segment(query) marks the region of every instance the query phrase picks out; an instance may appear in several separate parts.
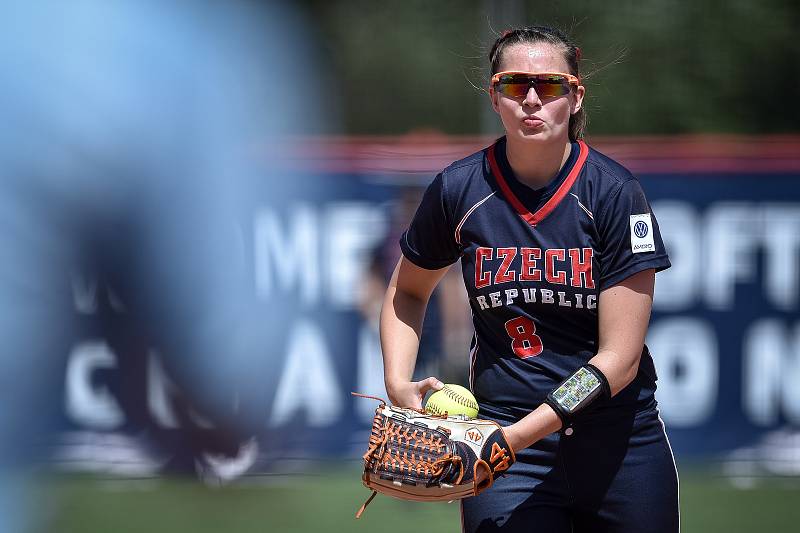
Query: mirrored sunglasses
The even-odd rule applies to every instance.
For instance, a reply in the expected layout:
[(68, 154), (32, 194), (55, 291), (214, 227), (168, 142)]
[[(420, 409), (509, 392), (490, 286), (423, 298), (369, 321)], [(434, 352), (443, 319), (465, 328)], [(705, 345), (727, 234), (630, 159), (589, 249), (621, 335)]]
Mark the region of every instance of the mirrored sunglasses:
[(502, 94), (514, 98), (524, 97), (532, 85), (540, 98), (563, 96), (569, 93), (572, 86), (576, 87), (580, 84), (578, 78), (570, 74), (558, 73), (537, 73), (510, 71), (504, 71), (494, 75), (491, 80), (491, 84), (494, 89)]

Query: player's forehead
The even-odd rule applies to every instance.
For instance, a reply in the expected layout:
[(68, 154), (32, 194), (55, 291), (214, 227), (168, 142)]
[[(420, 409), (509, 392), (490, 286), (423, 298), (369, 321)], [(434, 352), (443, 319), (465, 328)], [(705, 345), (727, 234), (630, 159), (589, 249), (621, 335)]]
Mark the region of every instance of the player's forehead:
[(505, 48), (502, 52), (499, 71), (553, 72), (569, 72), (569, 66), (565, 58), (564, 47), (548, 43), (518, 43)]

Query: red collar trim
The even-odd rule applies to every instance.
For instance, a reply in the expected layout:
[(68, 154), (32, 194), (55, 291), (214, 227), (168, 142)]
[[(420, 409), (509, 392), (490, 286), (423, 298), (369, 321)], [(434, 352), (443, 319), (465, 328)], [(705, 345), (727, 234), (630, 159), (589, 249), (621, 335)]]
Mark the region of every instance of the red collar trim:
[(582, 141), (578, 141), (579, 147), (579, 153), (577, 159), (569, 173), (552, 197), (539, 209), (535, 213), (531, 213), (514, 194), (504, 177), (497, 162), (495, 152), (497, 143), (491, 146), (487, 151), (490, 168), (504, 196), (512, 205), (521, 217), (529, 224), (534, 227), (550, 214), (566, 195), (576, 180), (588, 156), (588, 146)]

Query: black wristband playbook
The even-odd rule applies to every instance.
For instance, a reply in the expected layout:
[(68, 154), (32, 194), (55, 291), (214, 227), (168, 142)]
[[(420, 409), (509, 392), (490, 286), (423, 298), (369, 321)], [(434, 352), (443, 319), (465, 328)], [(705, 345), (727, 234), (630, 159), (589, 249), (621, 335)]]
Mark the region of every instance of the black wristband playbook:
[(607, 378), (599, 369), (590, 364), (586, 364), (549, 393), (545, 401), (561, 418), (563, 427), (570, 427), (573, 416), (584, 409), (599, 398), (611, 398), (610, 388)]

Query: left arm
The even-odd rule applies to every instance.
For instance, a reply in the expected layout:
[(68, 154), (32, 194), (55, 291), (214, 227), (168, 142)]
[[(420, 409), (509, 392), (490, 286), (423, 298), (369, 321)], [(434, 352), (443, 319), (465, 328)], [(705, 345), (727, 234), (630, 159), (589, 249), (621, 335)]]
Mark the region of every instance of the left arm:
[[(602, 371), (608, 380), (612, 396), (615, 395), (633, 381), (637, 374), (651, 310), (655, 280), (655, 269), (648, 269), (635, 274), (615, 285), (604, 290), (600, 294), (598, 305), (599, 348), (597, 353), (589, 362)], [(549, 434), (561, 428), (561, 420), (552, 408), (547, 404), (543, 404), (519, 421), (503, 429), (510, 446), (516, 451), (527, 447)]]
[(598, 304), (599, 336), (599, 351), (589, 362), (601, 370), (608, 380), (611, 390), (611, 396), (615, 395), (633, 381), (638, 372), (639, 364), (649, 321), (652, 304), (655, 280), (655, 269), (648, 269), (633, 275), (616, 285), (601, 291)]

